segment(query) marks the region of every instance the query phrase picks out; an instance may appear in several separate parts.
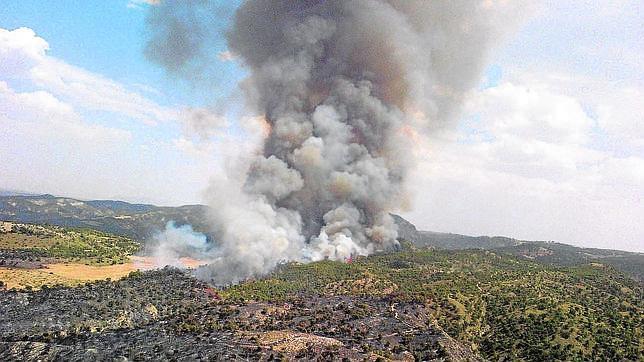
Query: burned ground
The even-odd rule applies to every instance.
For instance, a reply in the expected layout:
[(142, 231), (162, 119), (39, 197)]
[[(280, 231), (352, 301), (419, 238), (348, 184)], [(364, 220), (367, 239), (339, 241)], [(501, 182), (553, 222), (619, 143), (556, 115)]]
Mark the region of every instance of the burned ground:
[(449, 360), (476, 359), (475, 355), (436, 326), (422, 304), (397, 302), (388, 298), (370, 298), (346, 296), (294, 296), (274, 302), (224, 300), (218, 291), (176, 269), (137, 273), (117, 282), (98, 282), (75, 288), (48, 288), (35, 292), (7, 291), (0, 293), (0, 360), (96, 360), (107, 360), (124, 357), (130, 359), (210, 359), (225, 360), (290, 358), (319, 359), (372, 359), (385, 358), (431, 360)]
[(441, 251), (420, 249), (357, 258), (350, 263), (328, 261), (306, 264), (284, 264), (266, 277), (223, 288), (217, 288), (176, 269), (132, 273), (120, 281), (99, 281), (72, 288), (63, 287), (45, 288), (39, 291), (10, 290), (0, 291), (0, 359), (91, 360), (111, 360), (115, 358), (170, 360), (221, 359), (336, 359), (471, 360), (479, 358), (537, 360), (641, 360), (644, 356), (644, 306), (642, 286), (610, 267), (596, 263), (584, 266), (561, 268), (485, 251)]

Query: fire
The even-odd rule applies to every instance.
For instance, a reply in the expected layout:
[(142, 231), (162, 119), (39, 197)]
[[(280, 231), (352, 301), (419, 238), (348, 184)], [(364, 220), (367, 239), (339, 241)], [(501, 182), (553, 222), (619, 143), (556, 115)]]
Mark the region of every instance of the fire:
[(262, 135), (264, 139), (268, 138), (272, 132), (272, 127), (270, 123), (268, 121), (265, 115), (263, 116), (257, 117), (257, 121), (259, 126), (261, 129)]
[(420, 135), (416, 129), (413, 126), (406, 124), (401, 127), (400, 127), (399, 131), (403, 137), (404, 136), (407, 139), (411, 141), (414, 145), (419, 145), (420, 143)]

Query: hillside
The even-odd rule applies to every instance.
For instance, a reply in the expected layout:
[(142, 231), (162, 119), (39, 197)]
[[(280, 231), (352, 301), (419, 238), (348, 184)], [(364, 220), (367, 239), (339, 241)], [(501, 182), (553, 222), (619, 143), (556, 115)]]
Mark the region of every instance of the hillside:
[(429, 247), (448, 250), (463, 250), (470, 249), (491, 250), (499, 253), (503, 253), (555, 266), (573, 266), (597, 262), (610, 265), (623, 272), (640, 282), (644, 282), (644, 254), (616, 250), (578, 247), (567, 244), (548, 241), (530, 241), (520, 240), (504, 237), (498, 237), (481, 236), (475, 237), (449, 233), (442, 233), (417, 230), (415, 226), (399, 216), (394, 215), (399, 227), (400, 238), (413, 242), (417, 247)]
[(226, 290), (223, 295), (229, 298), (244, 300), (276, 300), (302, 294), (315, 295), (339, 295), (376, 298), (389, 298), (394, 302), (421, 302), (428, 312), (449, 335), (466, 344), (486, 358), (493, 360), (618, 360), (622, 359), (641, 360), (644, 356), (644, 304), (642, 287), (608, 266), (599, 264), (567, 268), (554, 267), (487, 251), (458, 251), (410, 250), (401, 252), (370, 256), (347, 264), (328, 261), (304, 265), (288, 264), (267, 279), (242, 284)]
[(237, 360), (331, 359), (374, 360), (385, 357), (416, 358), (420, 360), (477, 360), (476, 355), (436, 326), (421, 304), (406, 302), (394, 304), (387, 300), (337, 296), (284, 298), (279, 301), (239, 301), (221, 298), (218, 291), (177, 270), (166, 269), (136, 274), (117, 282), (99, 282), (72, 289), (66, 288), (43, 289), (37, 292), (0, 292), (0, 360), (144, 360), (191, 360), (204, 359)]
[(30, 196), (13, 195), (9, 196), (0, 196), (0, 220), (24, 223), (45, 224), (79, 228), (89, 228), (105, 232), (129, 237), (140, 241), (144, 241), (160, 230), (164, 228), (167, 222), (173, 220), (179, 225), (190, 224), (195, 228), (203, 231), (207, 230), (205, 219), (206, 207), (201, 205), (188, 205), (177, 207), (163, 207), (141, 204), (132, 204), (120, 201), (104, 200), (98, 200), (86, 201), (49, 195)]
[[(48, 195), (13, 195), (0, 197), (0, 220), (88, 228), (133, 238), (138, 241), (144, 242), (157, 232), (163, 229), (167, 222), (172, 220), (180, 224), (191, 224), (196, 231), (205, 233), (212, 239), (206, 218), (208, 207), (203, 205), (189, 205), (177, 207), (163, 207), (141, 204), (131, 204), (123, 201), (101, 200), (84, 201), (75, 199)], [(399, 227), (399, 238), (413, 242), (416, 246), (450, 250), (460, 250), (473, 249), (492, 250), (551, 265), (564, 266), (584, 265), (593, 261), (611, 265), (639, 281), (644, 283), (644, 254), (614, 250), (575, 247), (567, 244), (552, 242), (519, 240), (506, 237), (473, 236), (417, 230), (415, 226), (399, 216), (393, 215)]]
[(141, 244), (129, 238), (110, 234), (90, 229), (73, 229), (56, 226), (17, 223), (4, 221), (0, 223), (0, 265), (6, 265), (8, 260), (14, 260), (18, 263), (26, 261), (38, 261), (42, 259), (59, 259), (69, 261), (81, 261), (102, 264), (115, 264), (125, 262), (128, 256), (132, 255), (140, 249)]
[[(84, 228), (4, 222), (0, 226), (0, 259), (18, 264), (0, 269), (14, 277), (33, 278), (35, 272), (46, 273), (47, 279), (20, 281), (17, 289), (0, 291), (0, 360), (29, 359), (193, 359), (215, 354), (225, 359), (320, 358), (378, 359), (499, 360), (641, 360), (644, 356), (644, 293), (642, 285), (626, 277), (618, 269), (636, 277), (642, 274), (642, 254), (576, 247), (560, 243), (524, 241), (501, 237), (477, 237), (421, 231), (397, 215), (402, 251), (357, 258), (350, 263), (327, 261), (308, 264), (286, 263), (269, 276), (219, 290), (175, 269), (132, 273), (127, 278), (115, 281), (131, 269), (118, 270), (113, 281), (64, 280), (51, 263), (38, 270), (40, 264), (65, 260), (101, 265), (119, 263), (142, 245), (137, 240), (90, 229), (117, 230), (118, 234), (144, 237), (162, 228), (171, 217), (205, 226), (205, 206), (167, 208), (114, 201), (85, 201), (47, 196), (12, 196), (0, 198), (0, 215), (5, 219), (40, 220), (49, 224), (73, 224)], [(34, 285), (42, 290), (20, 289), (20, 285)], [(75, 288), (49, 286), (55, 284), (80, 285)]]
[(0, 292), (0, 359), (142, 359), (195, 359), (216, 356), (225, 360), (316, 359), (348, 359), (447, 360), (459, 361), (486, 358), (492, 360), (641, 360), (644, 356), (644, 307), (642, 287), (609, 267), (602, 265), (560, 268), (487, 251), (442, 251), (413, 248), (405, 251), (359, 258), (351, 263), (324, 261), (304, 265), (294, 263), (283, 265), (270, 276), (224, 289), (216, 289), (175, 269), (130, 274), (128, 278), (115, 282), (102, 281), (75, 288), (48, 288), (35, 292), (14, 291)]
[(59, 226), (16, 223), (3, 221), (0, 225), (0, 286), (4, 285), (8, 288), (19, 288), (38, 289), (46, 285), (65, 285), (74, 286), (86, 281), (109, 278), (117, 279), (138, 268), (143, 261), (141, 257), (137, 257), (137, 263), (133, 262), (132, 255), (141, 249), (141, 243), (126, 237), (110, 234), (90, 229), (64, 228)]

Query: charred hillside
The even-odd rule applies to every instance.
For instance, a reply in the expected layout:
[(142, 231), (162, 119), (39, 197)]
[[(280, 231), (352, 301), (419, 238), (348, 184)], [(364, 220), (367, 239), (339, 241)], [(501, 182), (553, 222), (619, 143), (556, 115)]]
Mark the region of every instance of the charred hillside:
[(37, 292), (0, 292), (0, 357), (4, 360), (102, 360), (118, 358), (163, 360), (168, 359), (265, 360), (289, 358), (314, 359), (338, 359), (347, 358), (360, 360), (379, 357), (414, 358), (421, 360), (478, 360), (476, 356), (437, 327), (421, 303), (397, 302), (390, 298), (296, 295), (271, 302), (224, 298), (225, 291), (216, 290), (178, 270), (163, 270), (136, 274), (117, 282), (100, 282), (73, 289), (63, 288), (44, 289)]
[(39, 291), (0, 291), (0, 360), (89, 360), (132, 359), (177, 360), (217, 359), (222, 360), (327, 359), (468, 360), (488, 359), (495, 360), (641, 360), (644, 356), (641, 346), (644, 304), (642, 287), (609, 267), (600, 265), (566, 268), (555, 267), (486, 251), (441, 251), (424, 249), (361, 257), (351, 262), (324, 261), (307, 264), (285, 264), (266, 277), (221, 289), (195, 279), (187, 273), (174, 269), (133, 273), (123, 280), (97, 282), (74, 288), (44, 288)]

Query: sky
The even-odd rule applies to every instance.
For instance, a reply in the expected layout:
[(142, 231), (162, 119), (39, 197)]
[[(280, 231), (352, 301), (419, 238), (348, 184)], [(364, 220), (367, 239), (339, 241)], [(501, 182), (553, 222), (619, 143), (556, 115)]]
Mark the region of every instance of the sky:
[[(468, 95), (458, 122), (423, 137), (415, 149), (419, 163), (411, 178), (412, 205), (401, 213), (421, 229), (475, 235), (503, 235), (522, 239), (559, 241), (584, 246), (644, 251), (644, 73), (644, 5), (639, 1), (547, 1), (538, 3), (537, 10), (522, 26), (493, 51), (479, 87)], [(143, 0), (46, 1), (4, 0), (0, 14), (0, 189), (53, 194), (88, 199), (112, 199), (168, 205), (200, 203), (211, 178), (226, 169), (229, 158), (242, 157), (255, 147), (263, 131), (244, 112), (239, 84), (247, 73), (228, 51), (223, 37), (215, 38), (211, 72), (204, 82), (190, 82), (169, 73), (146, 58), (145, 45), (150, 36), (145, 19), (154, 6)], [(238, 1), (225, 1), (213, 21), (216, 30), (226, 30)]]

